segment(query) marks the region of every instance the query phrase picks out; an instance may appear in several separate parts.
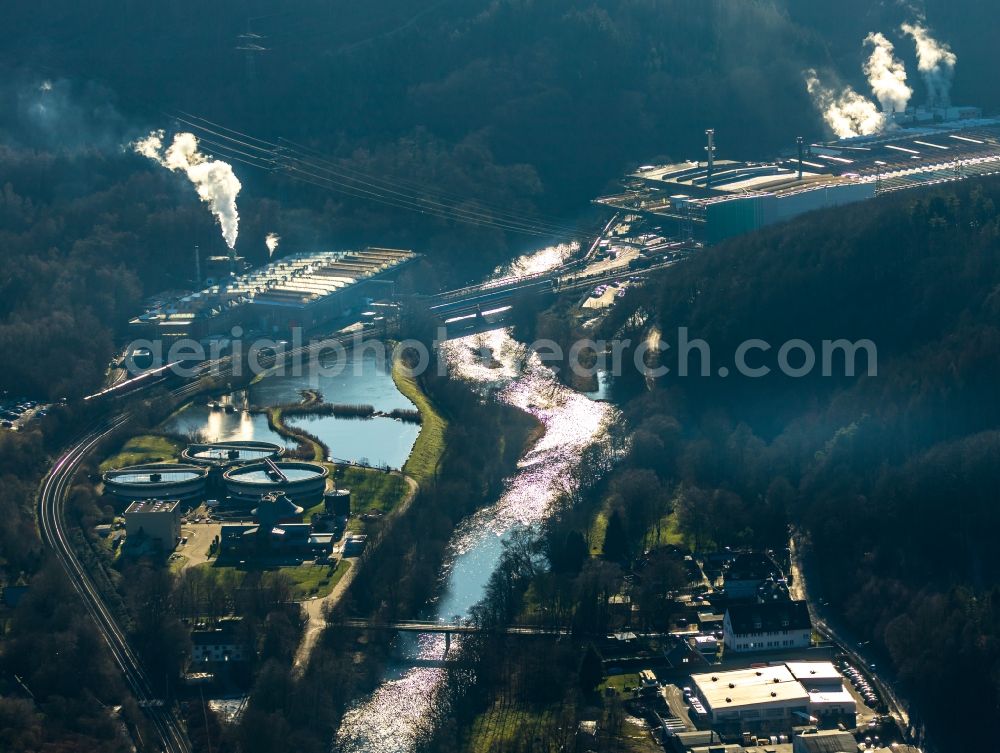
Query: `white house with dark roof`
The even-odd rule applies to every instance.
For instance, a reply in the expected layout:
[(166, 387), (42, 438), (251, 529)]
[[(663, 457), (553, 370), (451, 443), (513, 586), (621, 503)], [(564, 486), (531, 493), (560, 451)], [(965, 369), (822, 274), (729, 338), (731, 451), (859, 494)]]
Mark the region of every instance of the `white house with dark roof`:
[(778, 601), (759, 604), (732, 604), (727, 608), (724, 619), (724, 639), (726, 650), (738, 653), (782, 650), (809, 647), (811, 643), (812, 624), (805, 601)]

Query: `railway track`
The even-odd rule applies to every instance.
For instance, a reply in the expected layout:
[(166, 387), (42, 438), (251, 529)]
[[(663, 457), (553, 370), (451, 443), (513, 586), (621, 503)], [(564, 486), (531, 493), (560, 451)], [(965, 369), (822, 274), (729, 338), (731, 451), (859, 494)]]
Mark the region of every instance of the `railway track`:
[[(73, 479), (88, 456), (106, 439), (126, 425), (134, 417), (126, 410), (113, 414), (94, 429), (75, 440), (56, 460), (43, 480), (39, 491), (37, 512), (42, 541), (56, 556), (105, 641), (128, 686), (144, 711), (158, 739), (153, 749), (168, 753), (190, 753), (190, 746), (185, 729), (174, 708), (157, 697), (140, 660), (130, 646), (126, 633), (104, 601), (102, 594), (81, 562), (68, 535), (64, 513), (65, 500)], [(170, 391), (174, 399), (183, 400), (191, 398), (204, 388), (203, 377), (208, 375), (217, 378), (233, 374), (234, 368), (231, 359), (224, 358), (203, 364), (194, 380)], [(323, 343), (312, 343), (282, 353), (280, 358), (287, 360), (321, 347)], [(590, 279), (567, 286), (568, 290), (595, 284), (595, 280)], [(345, 344), (354, 338), (346, 336), (331, 338)], [(278, 362), (278, 355), (271, 358), (272, 366)], [(111, 388), (104, 392), (114, 394), (115, 390)]]
[(159, 739), (160, 750), (169, 753), (189, 753), (190, 747), (183, 725), (173, 710), (157, 698), (140, 661), (131, 648), (125, 633), (107, 606), (89, 574), (82, 565), (68, 536), (63, 513), (67, 492), (80, 466), (96, 446), (130, 420), (131, 416), (123, 412), (111, 418), (73, 443), (56, 461), (42, 482), (38, 503), (38, 518), (43, 542), (51, 549), (64, 568), (73, 587), (80, 596), (110, 650), (130, 689), (146, 714)]

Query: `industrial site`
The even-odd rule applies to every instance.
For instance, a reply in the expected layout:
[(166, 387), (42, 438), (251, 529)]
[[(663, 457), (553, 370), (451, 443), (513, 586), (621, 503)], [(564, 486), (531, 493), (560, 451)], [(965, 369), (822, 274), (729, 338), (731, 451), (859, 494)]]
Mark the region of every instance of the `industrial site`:
[(285, 334), (295, 327), (307, 332), (338, 317), (354, 312), (368, 299), (384, 297), (391, 292), (392, 279), (399, 270), (416, 258), (416, 254), (404, 250), (368, 248), (358, 251), (301, 253), (288, 255), (252, 271), (236, 274), (234, 257), (221, 257), (222, 269), (212, 285), (199, 291), (164, 300), (129, 322), (130, 331), (134, 337), (167, 340), (181, 338), (203, 339), (231, 335), (233, 326), (241, 326), (246, 334), (254, 332), (264, 335)]
[[(116, 550), (124, 544), (130, 556), (152, 551), (168, 557), (182, 541), (181, 523), (198, 516), (191, 511), (201, 510), (207, 524), (212, 521), (218, 557), (237, 554), (275, 564), (300, 563), (306, 559), (328, 559), (351, 514), (349, 489), (328, 489), (329, 467), (323, 464), (283, 459), (284, 447), (262, 441), (229, 441), (190, 445), (181, 452), (188, 464), (160, 462), (105, 471), (102, 477), (104, 493), (123, 509), (124, 536), (114, 536)], [(302, 521), (304, 512), (322, 506), (322, 511), (310, 516), (311, 523)], [(357, 550), (359, 541), (352, 540), (352, 546)]]
[(931, 109), (919, 108), (896, 114), (892, 126), (879, 134), (808, 143), (803, 138), (785, 154), (769, 160), (751, 161), (716, 158), (715, 131), (707, 131), (706, 159), (656, 166), (644, 166), (625, 178), (622, 193), (595, 199), (598, 205), (640, 216), (665, 226), (666, 232), (677, 239), (713, 244), (811, 211), (867, 200), (886, 193), (1000, 173), (1000, 118), (984, 117), (977, 107), (952, 107)]
[(588, 0), (332, 3), (326, 0), (8, 3), (0, 62), (0, 625), (0, 753), (985, 753), (1000, 749), (1000, 560), (993, 553), (1000, 520), (1000, 86), (995, 58), (996, 1)]

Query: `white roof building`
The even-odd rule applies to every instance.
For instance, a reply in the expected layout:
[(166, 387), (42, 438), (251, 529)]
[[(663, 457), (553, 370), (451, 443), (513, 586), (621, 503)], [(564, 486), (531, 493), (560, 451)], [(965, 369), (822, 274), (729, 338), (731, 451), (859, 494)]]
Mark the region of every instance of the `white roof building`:
[(726, 672), (700, 674), (692, 676), (695, 687), (713, 722), (758, 722), (769, 720), (779, 723), (791, 719), (796, 712), (808, 718), (809, 695), (784, 664), (773, 666)]
[(692, 676), (695, 690), (713, 724), (729, 724), (748, 730), (782, 731), (815, 717), (832, 715), (849, 716), (857, 712), (855, 699), (843, 684), (843, 678), (831, 662), (792, 662), (724, 672), (696, 674)]

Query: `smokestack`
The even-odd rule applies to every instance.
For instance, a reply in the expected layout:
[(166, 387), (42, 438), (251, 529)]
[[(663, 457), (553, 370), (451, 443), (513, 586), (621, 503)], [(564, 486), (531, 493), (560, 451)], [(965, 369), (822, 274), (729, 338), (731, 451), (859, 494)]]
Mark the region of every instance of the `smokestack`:
[(714, 155), (715, 151), (714, 140), (714, 129), (706, 129), (707, 143), (706, 150), (708, 155), (707, 162), (706, 188), (711, 188), (714, 169)]
[(202, 280), (201, 274), (200, 259), (200, 255), (199, 246), (196, 244), (194, 248), (195, 271), (196, 273), (196, 286), (200, 288)]
[(800, 136), (795, 140), (797, 141), (798, 159), (798, 178), (801, 182), (803, 178), (803, 162), (804, 156), (803, 152), (804, 148), (804, 138)]

